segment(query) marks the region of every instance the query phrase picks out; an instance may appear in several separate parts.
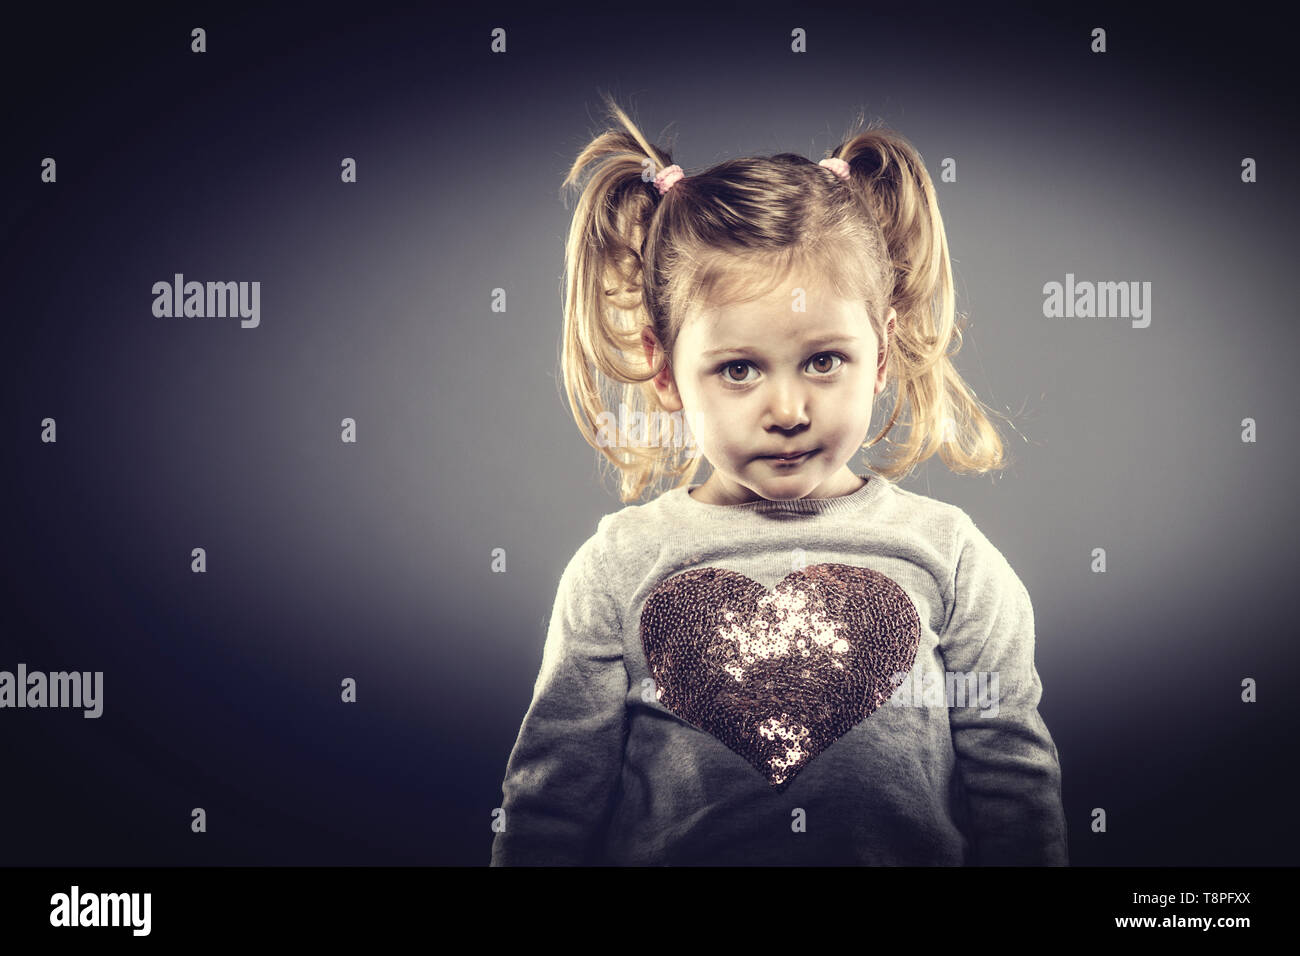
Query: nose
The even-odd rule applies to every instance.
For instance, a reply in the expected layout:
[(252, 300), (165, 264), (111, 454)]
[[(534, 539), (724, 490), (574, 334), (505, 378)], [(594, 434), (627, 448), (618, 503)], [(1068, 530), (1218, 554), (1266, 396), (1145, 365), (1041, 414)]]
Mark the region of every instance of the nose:
[(765, 415), (767, 426), (789, 431), (808, 424), (807, 404), (805, 392), (800, 382), (780, 378), (771, 383)]

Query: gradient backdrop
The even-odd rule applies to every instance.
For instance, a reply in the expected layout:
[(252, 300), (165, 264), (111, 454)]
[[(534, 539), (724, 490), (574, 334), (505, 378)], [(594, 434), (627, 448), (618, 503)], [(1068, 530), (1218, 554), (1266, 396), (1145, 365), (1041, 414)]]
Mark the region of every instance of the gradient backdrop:
[[(998, 478), (958, 478), (934, 458), (902, 486), (962, 506), (1015, 567), (1034, 599), (1044, 716), (1060, 750), (1074, 865), (1296, 864), (1300, 856), (1293, 806), (1297, 722), (1295, 296), (1296, 136), (1287, 34), (1257, 11), (1206, 19), (1092, 3), (1070, 13), (988, 6), (958, 14), (927, 3), (894, 15), (831, 3), (652, 8), (642, 4), (386, 11), (378, 4), (272, 12), (212, 4), (68, 14), (21, 6), (5, 15), (3, 176), (5, 588), (0, 608), (0, 669), (104, 671), (104, 716), (87, 721), (78, 710), (0, 710), (0, 865), (487, 864), (505, 763), (532, 691), (559, 572), (602, 515), (623, 506), (565, 409), (558, 372), (563, 241), (572, 211), (558, 187), (576, 153), (603, 124), (598, 93), (608, 88), (689, 174), (728, 157), (793, 150), (819, 160), (861, 106), (914, 141), (935, 179), (969, 332), (956, 364), (982, 399), (1018, 423), (1003, 432), (1016, 463)], [(261, 321), (154, 317), (152, 285), (180, 273), (188, 280), (261, 282)], [(1151, 323), (1043, 317), (1043, 285), (1077, 280), (1151, 283)], [(339, 702), (342, 678), (358, 680), (358, 703)], [(808, 53), (789, 52), (793, 27), (808, 30)], [(489, 52), (492, 28), (507, 29), (508, 53)], [(358, 183), (340, 183), (342, 158), (358, 160)], [(190, 53), (192, 27), (207, 29), (207, 53)], [(190, 832), (191, 808), (207, 810), (208, 833)], [(507, 550), (508, 573), (490, 573), (492, 549)], [(1108, 833), (1089, 831), (1094, 807), (1107, 809)], [(190, 572), (192, 548), (207, 549), (207, 573)], [(1245, 677), (1259, 681), (1258, 703), (1240, 702)], [(344, 417), (357, 420), (358, 443), (339, 441)], [(1096, 26), (1107, 29), (1107, 53), (1089, 52)], [(1242, 183), (1242, 158), (1257, 160), (1258, 182)], [(57, 183), (41, 182), (43, 158), (57, 159)], [(938, 180), (945, 157), (957, 161), (957, 183)], [(1096, 547), (1107, 549), (1108, 573), (1090, 571)], [(41, 442), (44, 418), (57, 420), (57, 443)], [(1242, 442), (1242, 419), (1257, 421), (1257, 442)], [(499, 286), (509, 311), (489, 308)]]

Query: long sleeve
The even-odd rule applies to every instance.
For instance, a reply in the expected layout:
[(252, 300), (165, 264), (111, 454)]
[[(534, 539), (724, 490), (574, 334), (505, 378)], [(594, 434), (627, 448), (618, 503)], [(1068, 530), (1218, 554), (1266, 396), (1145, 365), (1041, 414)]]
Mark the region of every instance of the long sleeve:
[(561, 576), (533, 694), (507, 765), (502, 791), (505, 828), (494, 836), (490, 865), (580, 865), (598, 863), (600, 847), (620, 778), (627, 726), (625, 708), (628, 680), (624, 664), (619, 611), (610, 593), (611, 579), (601, 554), (601, 528), (574, 555)]
[(1030, 595), (1005, 558), (968, 517), (958, 551), (954, 585), (954, 606), (940, 644), (947, 671), (997, 677), (996, 708), (967, 700), (967, 707), (950, 706), (949, 715), (957, 772), (968, 799), (974, 865), (1068, 865), (1067, 833), (1060, 793), (1061, 773), (1057, 749), (1038, 710), (1042, 687), (1034, 662), (1035, 629)]

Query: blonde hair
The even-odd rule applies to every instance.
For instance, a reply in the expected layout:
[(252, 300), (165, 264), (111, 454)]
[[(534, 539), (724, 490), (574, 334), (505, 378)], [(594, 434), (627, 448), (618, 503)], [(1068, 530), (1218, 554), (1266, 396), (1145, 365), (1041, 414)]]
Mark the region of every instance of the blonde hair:
[[(650, 143), (619, 106), (606, 95), (607, 107), (622, 128), (603, 131), (581, 150), (562, 185), (576, 188), (581, 172), (596, 163), (578, 199), (566, 245), (562, 376), (574, 419), (587, 442), (618, 469), (621, 500), (631, 502), (668, 475), (680, 486), (690, 483), (700, 463), (673, 435), (676, 425), (650, 382), (665, 366), (647, 363), (640, 331), (648, 326), (662, 346), (665, 365), (689, 311), (703, 303), (748, 301), (766, 294), (795, 271), (823, 276), (837, 297), (864, 302), (879, 343), (886, 342), (885, 318), (891, 306), (898, 312), (888, 354), (886, 391), (896, 391), (889, 422), (863, 449), (884, 440), (892, 451), (875, 474), (896, 481), (935, 453), (956, 473), (980, 473), (1007, 466), (1002, 440), (950, 359), (960, 350), (966, 317), (954, 314), (954, 288), (946, 238), (933, 186), (919, 153), (903, 136), (858, 118), (843, 142), (830, 155), (848, 162), (850, 178), (842, 183), (831, 170), (794, 153), (732, 159), (682, 179), (660, 196), (653, 176), (672, 163), (671, 154)], [(609, 396), (650, 424), (644, 445), (602, 440), (611, 410), (601, 383), (614, 386)], [(899, 442), (885, 438), (897, 425), (907, 433)], [(900, 422), (905, 405), (915, 417)]]

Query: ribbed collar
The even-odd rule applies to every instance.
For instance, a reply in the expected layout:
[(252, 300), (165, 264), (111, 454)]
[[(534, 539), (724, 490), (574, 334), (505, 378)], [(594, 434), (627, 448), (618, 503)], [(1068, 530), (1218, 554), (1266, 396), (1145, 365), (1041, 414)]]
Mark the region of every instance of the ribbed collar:
[[(764, 499), (736, 504), (720, 505), (700, 501), (689, 494), (687, 487), (674, 488), (665, 493), (671, 506), (684, 509), (704, 517), (749, 514), (762, 514), (780, 518), (804, 515), (832, 514), (845, 515), (861, 511), (892, 490), (890, 483), (878, 475), (858, 475), (868, 481), (863, 487), (848, 495), (828, 498), (804, 498), (785, 500), (768, 500)], [(689, 489), (699, 488), (700, 484), (693, 484)]]

